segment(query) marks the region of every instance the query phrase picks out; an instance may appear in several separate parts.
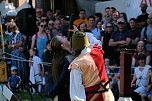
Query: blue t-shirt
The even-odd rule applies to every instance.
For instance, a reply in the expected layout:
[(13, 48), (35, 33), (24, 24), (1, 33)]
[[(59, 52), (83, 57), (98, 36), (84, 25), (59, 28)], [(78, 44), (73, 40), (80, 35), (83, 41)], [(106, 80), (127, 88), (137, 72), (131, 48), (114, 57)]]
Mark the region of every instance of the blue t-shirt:
[(20, 80), (21, 82), (21, 78), (18, 76), (11, 75), (8, 80), (8, 81), (10, 84), (10, 86), (16, 88), (17, 86), (18, 85), (19, 85)]

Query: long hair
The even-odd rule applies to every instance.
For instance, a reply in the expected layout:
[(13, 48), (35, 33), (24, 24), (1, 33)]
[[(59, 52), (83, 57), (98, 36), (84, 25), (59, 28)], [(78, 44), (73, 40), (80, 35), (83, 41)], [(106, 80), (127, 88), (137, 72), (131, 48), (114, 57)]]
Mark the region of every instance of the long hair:
[(52, 76), (54, 80), (57, 80), (59, 75), (59, 71), (62, 69), (60, 65), (60, 62), (62, 58), (66, 55), (67, 51), (62, 49), (61, 44), (63, 44), (59, 41), (61, 40), (58, 40), (57, 36), (54, 36), (52, 39), (50, 45), (51, 43), (51, 48), (53, 53), (52, 68)]

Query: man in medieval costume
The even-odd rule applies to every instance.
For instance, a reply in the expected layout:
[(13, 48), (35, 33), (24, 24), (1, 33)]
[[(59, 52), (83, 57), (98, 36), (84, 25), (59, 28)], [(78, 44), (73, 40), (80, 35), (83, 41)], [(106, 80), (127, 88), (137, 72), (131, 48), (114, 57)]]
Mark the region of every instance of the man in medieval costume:
[(71, 46), (74, 52), (74, 54), (76, 57), (70, 65), (69, 67), (70, 71), (70, 93), (71, 101), (114, 101), (114, 97), (110, 89), (109, 88), (109, 81), (106, 72), (104, 64), (103, 53), (104, 52), (100, 49), (102, 48), (96, 44), (91, 50), (90, 45), (90, 44), (87, 37), (85, 33), (77, 31), (72, 35), (71, 42)]

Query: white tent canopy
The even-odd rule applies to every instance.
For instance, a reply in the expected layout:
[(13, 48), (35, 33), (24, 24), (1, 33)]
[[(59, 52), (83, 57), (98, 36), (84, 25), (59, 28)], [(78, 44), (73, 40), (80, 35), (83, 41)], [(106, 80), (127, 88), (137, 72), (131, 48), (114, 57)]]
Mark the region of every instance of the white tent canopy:
[(2, 1), (0, 4), (0, 9), (2, 16), (16, 16), (17, 15), (17, 11), (18, 13), (21, 9), (26, 8), (30, 8), (31, 7), (28, 2), (28, 0), (26, 0), (20, 7), (16, 8), (14, 7), (13, 3), (7, 3), (6, 1)]
[(0, 9), (2, 16), (7, 16), (5, 15), (11, 16), (15, 16), (17, 13), (14, 6), (13, 7), (13, 3), (7, 3), (6, 1), (2, 1), (0, 4)]

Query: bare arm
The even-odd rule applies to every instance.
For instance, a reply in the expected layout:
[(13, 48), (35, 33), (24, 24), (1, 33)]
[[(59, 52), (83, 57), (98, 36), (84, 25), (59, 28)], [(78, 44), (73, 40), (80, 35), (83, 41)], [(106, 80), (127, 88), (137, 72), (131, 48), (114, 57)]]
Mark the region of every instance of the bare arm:
[(112, 40), (111, 38), (109, 41), (109, 46), (116, 46), (120, 44), (119, 41), (114, 42), (113, 38)]
[(146, 58), (146, 64), (149, 65), (151, 60), (151, 56), (149, 54)]
[(37, 36), (33, 35), (32, 40), (31, 48), (34, 48), (36, 37)]
[(134, 73), (133, 79), (131, 83), (131, 86), (132, 88), (135, 84), (136, 79), (136, 75)]
[(8, 82), (8, 88), (11, 90), (10, 82)]
[(136, 38), (130, 42), (132, 43), (130, 44), (136, 45), (139, 40), (138, 36), (137, 38)]
[(136, 58), (132, 57), (132, 66), (135, 66), (135, 59)]

